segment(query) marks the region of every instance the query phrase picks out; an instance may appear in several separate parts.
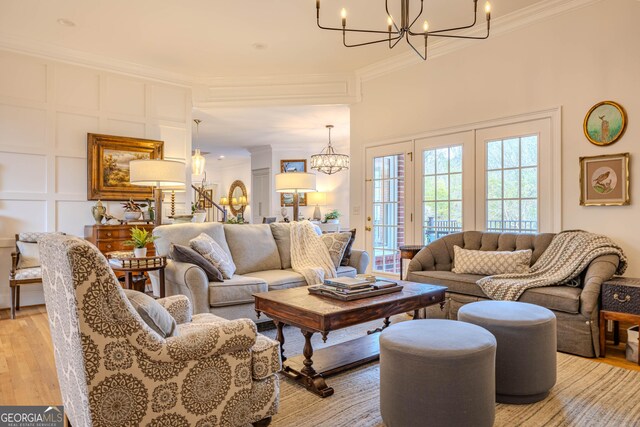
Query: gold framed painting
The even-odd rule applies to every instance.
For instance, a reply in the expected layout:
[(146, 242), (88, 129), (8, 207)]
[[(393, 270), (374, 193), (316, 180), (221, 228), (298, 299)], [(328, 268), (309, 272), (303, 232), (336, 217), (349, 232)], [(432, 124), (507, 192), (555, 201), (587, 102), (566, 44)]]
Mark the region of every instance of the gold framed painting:
[(591, 143), (596, 145), (603, 146), (612, 144), (622, 137), (627, 125), (627, 116), (623, 107), (619, 104), (613, 101), (602, 101), (593, 106), (588, 112), (584, 120), (583, 126), (584, 134)]
[(133, 160), (152, 159), (163, 159), (163, 141), (108, 135), (87, 133), (87, 200), (98, 200), (115, 201), (131, 199), (142, 199), (153, 198), (152, 187), (136, 186), (129, 183), (129, 162)]
[[(290, 172), (307, 172), (307, 159), (283, 159), (280, 161), (281, 169), (281, 173)], [(289, 207), (293, 206), (293, 193), (281, 193), (281, 207)], [(299, 206), (305, 206), (307, 205), (305, 193), (299, 193)]]
[(630, 204), (630, 195), (629, 188), (630, 184), (629, 167), (630, 158), (629, 153), (622, 153), (618, 154), (606, 155), (587, 157), (580, 157), (580, 185), (581, 189), (580, 204), (584, 206), (617, 206)]

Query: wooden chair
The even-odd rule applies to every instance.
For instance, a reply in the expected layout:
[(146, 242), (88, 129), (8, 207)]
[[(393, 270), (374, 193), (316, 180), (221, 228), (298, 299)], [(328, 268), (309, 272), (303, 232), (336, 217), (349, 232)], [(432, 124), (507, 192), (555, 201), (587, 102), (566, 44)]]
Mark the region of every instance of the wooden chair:
[[(21, 255), (20, 247), (22, 244), (37, 245), (38, 240), (42, 237), (53, 233), (43, 232), (24, 232), (15, 235), (16, 244), (15, 250), (11, 255), (11, 269), (9, 275), (11, 319), (15, 319), (15, 312), (20, 309), (20, 285), (37, 284), (42, 282), (42, 278), (39, 257), (37, 253), (37, 260), (28, 264), (21, 262)], [(63, 233), (54, 233), (56, 234), (65, 234)]]

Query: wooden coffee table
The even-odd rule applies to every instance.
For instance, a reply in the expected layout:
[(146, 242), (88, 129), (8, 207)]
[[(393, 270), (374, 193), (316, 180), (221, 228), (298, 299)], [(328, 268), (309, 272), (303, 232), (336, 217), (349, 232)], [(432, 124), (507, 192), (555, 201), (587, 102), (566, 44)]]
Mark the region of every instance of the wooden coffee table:
[[(420, 308), (439, 303), (443, 306), (446, 287), (403, 281), (398, 281), (403, 287), (402, 291), (379, 296), (352, 301), (340, 301), (325, 297), (309, 294), (306, 287), (272, 291), (254, 294), (256, 311), (259, 316), (262, 312), (273, 320), (277, 328), (277, 339), (280, 343), (284, 375), (302, 384), (309, 390), (323, 397), (331, 396), (335, 390), (326, 384), (325, 377), (379, 359), (379, 340), (376, 332), (380, 332), (390, 324), (389, 318), (394, 315), (413, 311), (416, 316)], [(325, 343), (329, 332), (370, 321), (376, 319), (384, 319), (383, 326), (371, 331), (366, 335), (353, 340), (321, 349), (314, 353), (311, 340), (314, 333), (320, 333)], [(283, 325), (293, 326), (300, 329), (305, 338), (303, 353), (288, 360), (284, 355), (285, 338), (283, 332)]]

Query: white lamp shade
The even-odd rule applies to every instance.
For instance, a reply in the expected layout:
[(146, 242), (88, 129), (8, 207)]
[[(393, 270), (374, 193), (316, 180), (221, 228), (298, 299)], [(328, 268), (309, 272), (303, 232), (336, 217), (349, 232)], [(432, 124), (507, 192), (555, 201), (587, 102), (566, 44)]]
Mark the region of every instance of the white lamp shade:
[(322, 206), (326, 205), (327, 201), (326, 193), (324, 192), (311, 192), (306, 195), (307, 204), (309, 205), (313, 205)]
[(143, 186), (168, 187), (184, 186), (185, 182), (185, 164), (181, 162), (168, 160), (134, 160), (129, 163), (130, 171), (130, 184)]
[(302, 172), (289, 172), (287, 173), (280, 173), (275, 175), (275, 184), (276, 192), (287, 193), (295, 192), (302, 193), (315, 192), (316, 188), (316, 175), (314, 174)]

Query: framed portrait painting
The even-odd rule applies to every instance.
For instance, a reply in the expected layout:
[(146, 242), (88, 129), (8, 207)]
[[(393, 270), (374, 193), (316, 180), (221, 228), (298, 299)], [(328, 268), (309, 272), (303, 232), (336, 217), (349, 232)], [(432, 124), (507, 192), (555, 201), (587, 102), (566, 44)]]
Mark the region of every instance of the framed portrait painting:
[(87, 138), (87, 200), (98, 200), (115, 201), (131, 199), (142, 199), (153, 198), (152, 187), (131, 185), (129, 181), (129, 162), (133, 160), (152, 159), (163, 159), (163, 141), (88, 133)]
[[(280, 161), (281, 169), (281, 173), (292, 172), (307, 172), (307, 159), (284, 159)], [(293, 193), (281, 193), (281, 207), (293, 206)], [(305, 206), (307, 205), (305, 193), (299, 193), (299, 206)]]
[(590, 142), (596, 145), (604, 146), (612, 144), (621, 138), (626, 128), (627, 122), (626, 112), (620, 104), (612, 101), (602, 101), (591, 108), (585, 117), (583, 127), (585, 135)]
[(616, 154), (587, 157), (580, 157), (580, 181), (581, 191), (580, 204), (584, 206), (605, 206), (626, 205), (630, 205), (629, 187), (630, 183), (629, 170), (629, 153)]

